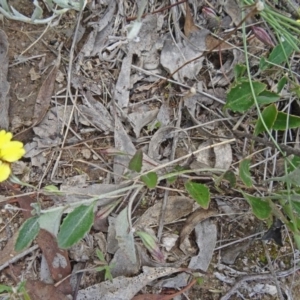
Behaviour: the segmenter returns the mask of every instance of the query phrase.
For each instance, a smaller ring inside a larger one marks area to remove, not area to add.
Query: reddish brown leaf
[[[51,275],[54,281],[57,282],[67,276],[71,273],[71,267],[69,259],[67,250],[63,250],[58,248],[57,242],[55,237],[50,233],[45,230],[41,229],[37,238],[37,242],[43,253],[47,262]],[[67,294],[71,292],[71,288],[69,280],[65,280],[59,286],[59,290],[60,290]]]
[[[39,281],[28,280],[26,283],[25,288],[29,295],[31,300],[42,300],[40,299],[47,300],[66,300],[70,299],[61,292],[53,285],[49,285]]]

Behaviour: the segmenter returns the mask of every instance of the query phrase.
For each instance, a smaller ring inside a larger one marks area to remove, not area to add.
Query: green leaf
[[[285,41],[281,43],[283,44],[279,44],[273,49],[268,58],[268,61],[275,64],[279,65],[284,62],[286,61],[286,57],[289,58],[289,57],[292,53],[294,51],[292,46],[287,42],[289,41]],[[261,60],[260,66],[260,70],[265,70],[273,66],[271,65],[266,61],[263,64]]]
[[[298,250],[300,250],[300,237],[299,233],[294,233],[294,236],[295,242],[297,246]]]
[[[280,99],[280,96],[277,94],[273,92],[266,90],[262,92],[257,96],[257,101],[259,105],[265,105],[276,102]]]
[[[93,210],[94,208],[94,204],[88,205],[90,206],[82,205],[77,207],[70,213],[67,216],[64,220],[60,228],[57,238],[58,242],[58,246],[63,249],[69,248],[75,244],[83,238],[85,234],[89,232],[93,224],[94,218],[94,214]]]
[[[236,177],[233,171],[229,170],[225,172],[223,176],[223,179],[227,180],[230,184],[230,187],[235,187],[236,183]]]
[[[43,189],[44,192],[45,190],[45,192],[54,194],[59,195],[63,195],[64,193],[59,190],[57,186],[53,185],[47,185],[49,186],[45,186]]]
[[[244,112],[250,108],[254,105],[254,99],[252,95],[251,87],[249,81],[245,82],[243,82],[238,84],[232,88],[231,89],[227,95],[227,98],[225,108],[228,108],[234,111],[240,112]],[[256,97],[266,89],[266,84],[264,84],[260,82],[252,82],[253,86]]]
[[[245,65],[243,64],[236,64],[234,67],[234,73],[235,79],[236,81],[242,77],[245,73],[247,69]]]
[[[98,249],[96,249],[96,254],[100,261],[105,262],[105,260],[103,252]]]
[[[293,155],[293,156],[290,160],[292,164],[288,164],[287,169],[288,173],[289,173],[294,170],[298,167],[300,166],[300,157],[295,155]]]
[[[284,87],[287,82],[287,77],[285,76],[283,77],[279,80],[279,81],[277,85],[277,93],[280,93]]]
[[[142,150],[137,150],[133,157],[131,159],[129,163],[129,169],[138,173],[140,172],[142,168],[143,154]]]
[[[141,180],[145,183],[148,188],[151,189],[155,188],[157,184],[158,178],[157,174],[154,172],[150,172],[146,174],[142,176],[141,175]]]
[[[264,121],[268,129],[271,129],[277,117],[278,112],[277,107],[273,104],[271,104],[263,110],[262,114],[262,118]],[[257,135],[265,131],[266,130],[263,124],[261,119],[259,119],[256,124],[254,132],[254,135],[258,136]]]
[[[247,187],[251,187],[252,185],[252,180],[250,172],[250,159],[245,159],[240,162],[239,169],[239,174],[243,182]]]
[[[11,292],[14,290],[9,286],[8,286],[0,284],[0,293],[7,292]]]
[[[210,200],[210,192],[207,186],[202,184],[193,182],[191,181],[187,181],[185,184],[185,188],[190,196],[202,207],[206,210],[209,206]]]
[[[273,129],[276,130],[283,130],[300,127],[300,117],[294,115],[290,115],[283,112],[278,112],[276,120],[273,126]],[[288,125],[287,123],[288,120]]]
[[[18,236],[16,241],[15,248],[16,251],[20,251],[25,249],[36,237],[38,234],[40,228],[39,225],[39,216],[35,216],[33,217],[28,219],[24,222],[20,228]]]
[[[259,219],[266,219],[270,217],[272,210],[269,204],[269,203],[258,197],[255,197],[248,194],[242,192],[243,195],[251,207],[254,215]]]

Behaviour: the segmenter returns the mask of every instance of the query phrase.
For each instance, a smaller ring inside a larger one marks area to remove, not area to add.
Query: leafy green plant
[[[103,271],[104,271],[104,279],[112,281],[113,279],[113,275],[112,277],[111,270],[112,266],[108,265],[108,264],[105,259],[103,253],[98,249],[96,249],[96,254],[98,258],[100,261],[101,266],[97,267],[96,266],[96,271],[100,272]]]
[[[275,191],[266,196],[253,196],[240,189],[240,191],[250,206],[254,215],[258,218],[264,220],[269,220],[274,216],[282,221],[292,232],[298,248],[300,249],[300,218],[298,201],[294,200],[299,197],[300,173],[297,158],[287,158],[279,146],[271,133],[277,131],[280,135],[280,131],[284,131],[300,127],[300,118],[285,111],[280,111],[278,103],[283,100],[280,93],[284,90],[299,97],[298,92],[299,88],[290,67],[290,63],[289,59],[294,51],[299,51],[299,43],[298,38],[300,31],[300,24],[295,20],[286,17],[280,14],[267,4],[264,4],[264,9],[259,12],[261,17],[272,27],[277,38],[278,43],[270,52],[267,56],[261,57],[259,65],[260,75],[260,79],[253,80],[249,65],[245,27],[243,23],[244,45],[246,65],[236,65],[234,70],[235,80],[227,94],[226,104],[224,108],[239,113],[246,113],[255,109],[258,117],[255,122],[255,126],[253,134],[257,136],[265,132],[284,156],[285,162],[285,176],[271,178],[265,181],[278,182],[279,188],[284,190],[284,193]],[[245,159],[240,162],[239,171],[239,176],[243,183],[248,187],[255,186],[251,176],[249,159]],[[265,82],[264,78],[274,73],[279,79],[276,92],[269,90]],[[248,5],[254,5],[254,1],[244,0],[244,3]],[[290,76],[285,75],[287,70]],[[263,31],[263,35],[267,34]]]
[[[26,282],[25,281],[21,281],[16,287],[7,286],[7,285],[0,284],[0,294],[3,299],[19,299],[21,298],[25,300],[29,300],[31,299],[29,295],[26,290],[25,286]],[[8,297],[5,297],[6,296]]]

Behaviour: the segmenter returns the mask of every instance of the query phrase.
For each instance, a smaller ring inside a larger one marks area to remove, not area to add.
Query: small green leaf
[[[236,177],[233,171],[229,170],[225,172],[223,176],[223,179],[227,180],[230,184],[230,187],[235,187],[236,183]]]
[[[158,178],[157,174],[154,172],[150,172],[146,174],[142,176],[141,175],[141,180],[145,183],[148,188],[151,189],[155,188],[157,184]]]
[[[137,150],[133,157],[131,159],[129,163],[129,169],[138,173],[140,172],[142,168],[143,154],[142,150]]]
[[[276,130],[284,130],[289,129],[296,128],[300,127],[300,117],[293,115],[289,115],[283,112],[278,112],[276,120],[273,126],[273,129]],[[287,122],[288,120],[288,124]]]
[[[16,251],[20,251],[25,249],[36,237],[38,234],[40,228],[39,225],[39,216],[35,216],[33,217],[28,219],[24,222],[20,228],[18,236],[16,241],[15,248]]]
[[[90,206],[82,205],[77,207],[70,213],[67,216],[64,220],[60,228],[57,238],[58,242],[58,246],[63,249],[69,248],[75,244],[81,239],[85,236],[85,234],[89,232],[93,224],[94,218],[94,214],[93,210],[94,208],[94,204],[88,205]]]
[[[259,105],[265,105],[276,102],[280,99],[280,96],[277,94],[273,92],[266,90],[262,92],[256,97]]]
[[[252,94],[251,87],[249,81],[245,82],[243,82],[238,84],[232,88],[231,89],[227,95],[226,103],[225,108],[228,108],[234,111],[240,112],[244,112],[250,108],[254,105],[254,99]],[[253,86],[256,97],[266,89],[266,84],[264,84],[260,82],[252,82]]]
[[[59,190],[57,186],[53,185],[47,185],[49,186],[45,186],[43,189],[43,191],[50,193],[52,193],[58,195],[63,195],[64,193]]]
[[[255,197],[245,193],[242,193],[245,198],[251,207],[254,215],[259,219],[266,219],[270,217],[272,210],[269,204],[269,203],[258,197]]]
[[[277,85],[277,93],[280,93],[284,87],[287,82],[287,77],[285,76],[283,77],[279,80],[279,81]]]
[[[299,233],[294,233],[294,236],[295,242],[297,246],[298,250],[300,250],[300,237]]]
[[[288,173],[289,173],[294,170],[298,167],[300,166],[300,157],[295,155],[290,159],[290,160],[292,164],[288,164],[287,169]]]
[[[105,262],[105,260],[103,252],[98,249],[96,249],[96,253],[98,258],[99,258],[100,261]]]
[[[290,58],[289,57],[292,53],[294,51],[293,48],[288,41],[285,41],[281,43],[283,44],[279,44],[273,49],[268,58],[268,61],[274,64],[280,65],[282,63],[286,61],[286,58]],[[265,70],[273,66],[271,65],[266,61],[263,64],[261,60],[260,66],[260,70]]]
[[[245,159],[240,162],[239,169],[239,174],[243,182],[247,187],[251,187],[252,185],[252,180],[250,172],[250,159]]]
[[[274,105],[276,104],[271,104],[263,110],[262,115],[262,117],[268,129],[271,129],[277,117],[278,111],[276,106]],[[266,130],[263,124],[261,119],[259,119],[256,124],[254,132],[254,135],[258,136],[257,135],[265,131]]]
[[[243,64],[236,64],[234,67],[234,73],[235,79],[236,81],[242,77],[245,73],[247,69],[245,65]]]
[[[210,199],[210,192],[207,186],[202,184],[193,182],[191,181],[187,181],[185,184],[185,188],[189,194],[199,205],[205,209],[206,209],[209,207]]]
[[[7,292],[11,292],[14,290],[9,286],[8,286],[0,284],[0,293]]]

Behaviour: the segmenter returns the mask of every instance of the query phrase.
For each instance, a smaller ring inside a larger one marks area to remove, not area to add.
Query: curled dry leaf
[[[217,214],[217,212],[211,209],[205,210],[202,208],[198,208],[188,217],[182,230],[180,234],[180,243],[181,245],[184,241],[184,239],[188,238],[189,235],[192,231],[197,225],[198,224],[204,220],[211,217],[212,216]]]

